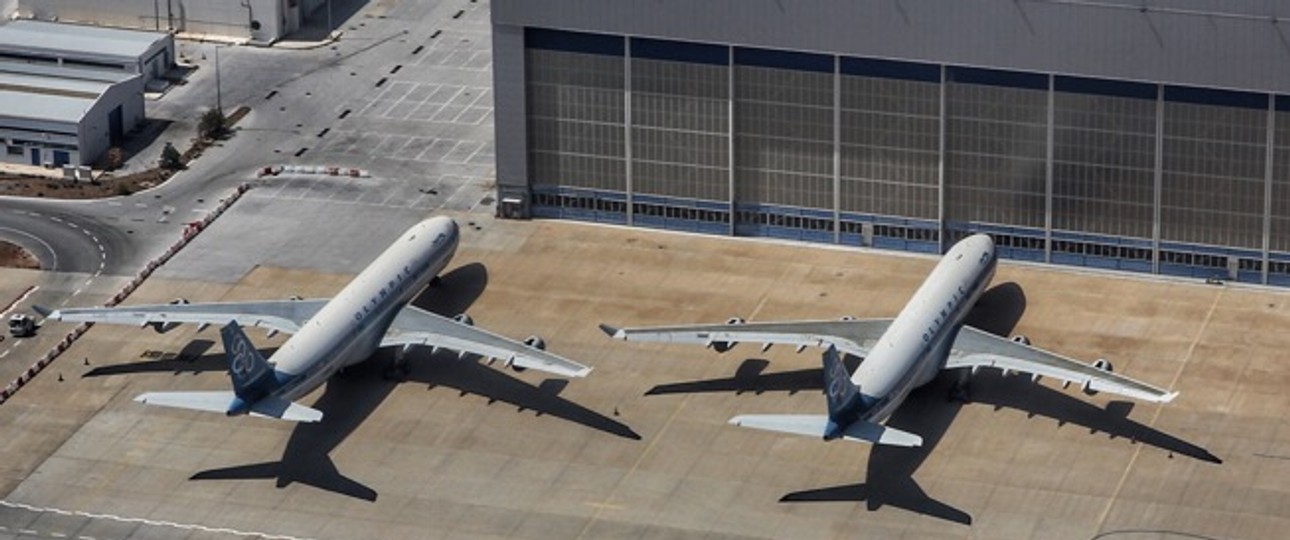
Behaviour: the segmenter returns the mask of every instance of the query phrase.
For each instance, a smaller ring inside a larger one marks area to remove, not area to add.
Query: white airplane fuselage
[[[858,386],[866,407],[860,419],[872,422],[884,422],[913,389],[930,381],[943,367],[950,349],[967,315],[988,286],[997,267],[997,254],[990,236],[977,234],[956,243],[938,263],[853,374],[850,380]]]
[[[459,231],[455,222],[448,217],[434,217],[416,224],[404,233],[296,332],[270,359],[281,384],[272,394],[286,400],[294,400],[312,391],[343,367],[363,361],[374,354],[397,314],[444,269],[455,253],[459,240]]]

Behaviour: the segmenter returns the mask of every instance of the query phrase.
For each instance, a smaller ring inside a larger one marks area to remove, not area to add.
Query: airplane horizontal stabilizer
[[[236,397],[233,391],[183,391],[179,392],[148,392],[135,397],[135,401],[145,404],[227,414]],[[266,398],[258,401],[251,406],[249,413],[256,416],[276,418],[296,422],[319,422],[323,416],[322,412],[306,406],[276,398]]]
[[[182,392],[150,392],[139,395],[133,400],[144,404],[220,413],[226,414],[235,397],[233,391],[184,391]]]
[[[740,415],[731,419],[729,423],[743,427],[815,437],[824,437],[830,420],[825,415]],[[862,441],[878,444],[897,446],[921,446],[922,438],[917,435],[874,423],[861,421],[854,423],[843,431],[843,438],[855,441]]]
[[[269,397],[257,401],[251,408],[249,414],[257,416],[276,418],[289,421],[310,423],[322,421],[323,413],[315,409],[279,398]]]

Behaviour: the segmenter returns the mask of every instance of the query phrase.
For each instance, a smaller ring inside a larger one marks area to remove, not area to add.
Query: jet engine
[[[1107,359],[1096,359],[1091,365],[1096,369],[1106,372],[1113,372],[1113,365]],[[1084,394],[1092,396],[1097,394],[1097,391],[1090,388],[1091,379],[1090,381],[1085,381],[1081,389]]]
[[[1012,336],[1011,340],[1012,342],[1028,346],[1031,345],[1031,340],[1027,336],[1020,334]]]
[[[719,353],[723,353],[732,349],[739,342],[713,341],[710,346]],[[726,321],[726,325],[741,325],[745,323],[745,319],[738,317],[732,317]]]
[[[532,335],[523,340],[524,345],[539,350],[545,350],[546,345],[544,339],[541,337],[536,335]],[[510,368],[517,372],[524,372],[527,368],[511,363]]]
[[[172,323],[154,322],[150,324],[157,333],[165,333],[179,326],[179,323]],[[170,300],[169,305],[185,305],[190,304],[190,300],[180,297]]]
[[[463,324],[467,326],[473,326],[474,324],[473,318],[471,318],[467,313],[462,313],[453,317],[453,320],[459,323]]]

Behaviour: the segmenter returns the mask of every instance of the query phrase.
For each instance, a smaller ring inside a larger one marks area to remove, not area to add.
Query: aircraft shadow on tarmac
[[[394,364],[394,351],[384,348],[367,361],[356,365],[328,381],[320,398],[310,406],[325,413],[321,423],[298,423],[289,437],[281,460],[207,470],[191,475],[190,480],[227,480],[274,479],[279,489],[297,482],[330,492],[374,502],[378,494],[374,489],[346,476],[337,469],[329,454],[353,432],[400,383],[416,383],[459,390],[461,396],[473,394],[487,398],[490,405],[499,401],[539,415],[549,415],[622,437],[639,440],[640,436],[626,425],[558,396],[569,382],[562,379],[548,379],[536,386],[514,378],[496,368],[483,365],[476,359],[460,360],[452,350],[427,356],[425,348],[412,351],[407,359],[408,370],[398,381],[387,377]],[[488,281],[486,267],[475,262],[442,274],[440,283],[413,300],[412,305],[448,316],[463,312],[481,295]],[[227,371],[228,366],[223,354],[198,355],[190,361],[181,351],[179,358],[100,367],[85,376],[172,371],[176,372]],[[206,340],[196,340],[184,349],[189,353],[208,350],[213,344]]]
[[[885,423],[891,427],[922,435],[923,446],[912,448],[879,445],[871,446],[865,482],[799,491],[784,495],[779,501],[786,503],[864,501],[871,512],[888,505],[935,518],[970,525],[973,517],[963,511],[932,498],[913,480],[913,475],[940,441],[963,405],[959,400],[947,399],[964,373],[944,372],[930,383],[913,391]],[[1059,426],[1071,424],[1085,427],[1092,433],[1106,433],[1112,438],[1124,438],[1132,444],[1141,443],[1211,463],[1221,463],[1220,459],[1200,447],[1128,419],[1133,403],[1113,401],[1104,409],[1057,390],[1031,383],[1028,376],[1004,376],[996,370],[984,370],[971,378],[971,402],[1024,411],[1031,417],[1040,416],[1056,420]],[[646,394],[717,392],[822,391],[823,375],[821,368],[762,374],[769,362],[763,359],[747,359],[730,378],[667,384],[654,387]],[[995,286],[985,293],[969,315],[967,324],[998,335],[1009,336],[1024,312],[1026,304],[1024,292],[1017,284],[1009,282]],[[853,369],[858,359],[847,357],[848,368]]]

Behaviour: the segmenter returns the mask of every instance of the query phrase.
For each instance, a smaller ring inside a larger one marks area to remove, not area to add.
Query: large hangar
[[[765,236],[936,253],[970,232],[991,233],[1005,258],[1290,286],[1290,71],[1278,68],[1290,60],[1290,6],[1279,3],[951,0],[904,2],[708,0],[672,3],[495,0],[492,4],[498,189],[502,212],[520,216],[558,217],[732,235]]]

